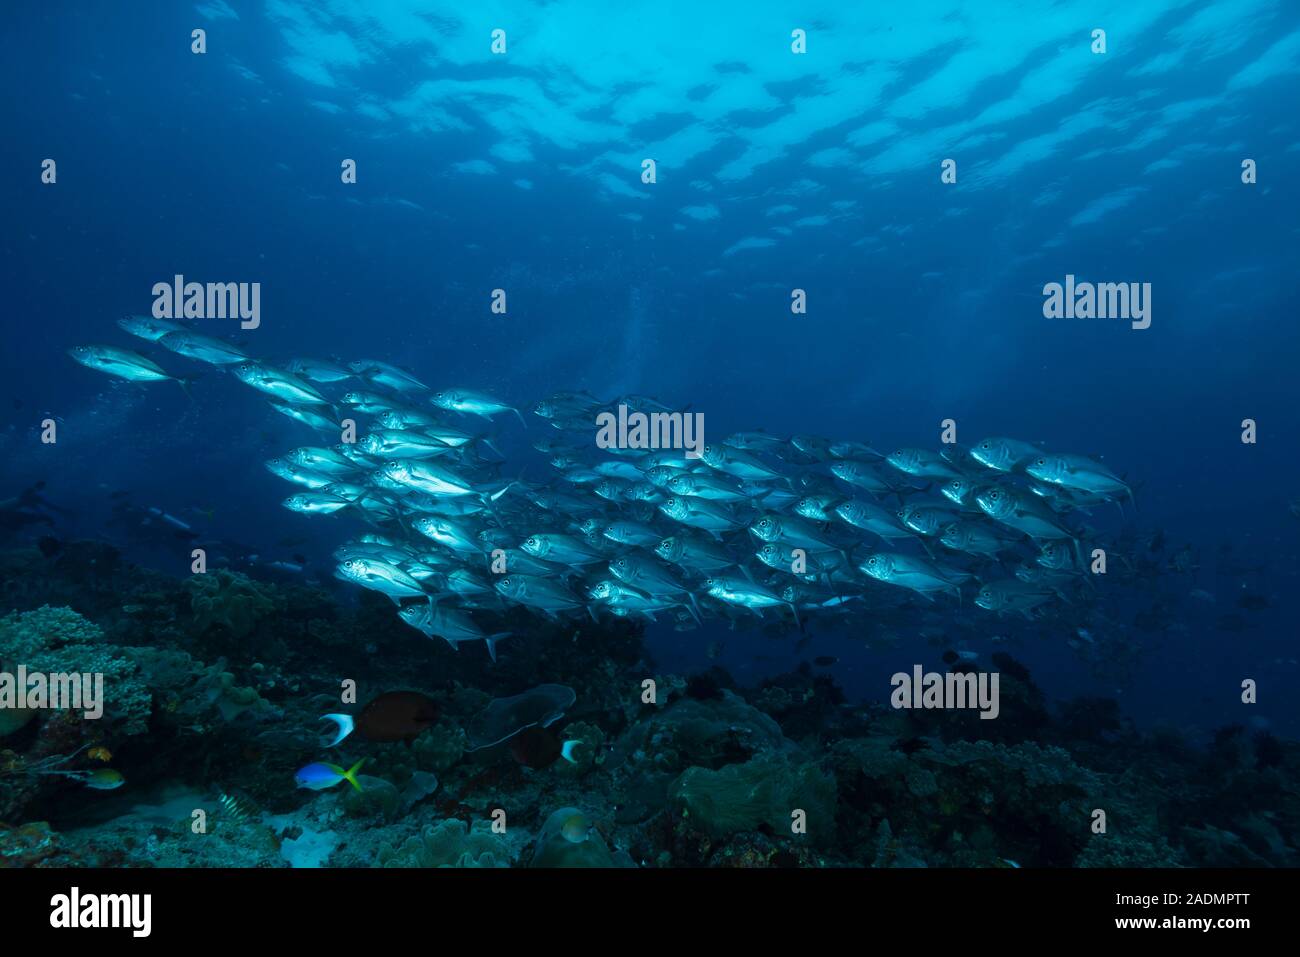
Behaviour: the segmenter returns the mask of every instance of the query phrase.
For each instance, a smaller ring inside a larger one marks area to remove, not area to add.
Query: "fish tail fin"
[[[837,599],[840,606],[844,605],[848,599],[843,595],[843,590],[839,588],[839,583],[828,575],[828,585]],[[850,568],[854,567],[850,564]]]
[[[505,528],[506,524],[502,519],[495,509],[495,504],[515,483],[511,482],[496,491],[491,493],[484,492],[478,494],[478,498],[487,513],[499,524]]]
[[[703,623],[697,601],[692,593],[688,592],[688,596],[690,600],[689,604],[685,606],[699,625],[703,627]]]
[[[1088,566],[1083,557],[1083,549],[1079,538],[1075,536],[1071,536],[1071,540],[1073,544],[1078,562],[1080,568],[1086,570]]]
[[[571,739],[563,742],[561,750],[561,757],[571,764],[578,764],[577,760],[573,755],[574,750],[584,743],[578,739]]]
[[[511,636],[513,632],[500,632],[488,636],[485,641],[488,652],[493,663],[497,662],[496,646],[498,641],[503,638]]]
[[[348,781],[358,792],[362,791],[362,787],[356,779],[356,775],[367,759],[363,757],[354,765],[343,774],[344,779]]]
[[[694,593],[688,590],[687,593],[689,600],[690,606],[695,617],[698,622],[702,623],[699,607]]]
[[[479,437],[479,442],[499,457],[505,460],[505,456],[495,444],[496,435],[488,434]]]
[[[341,713],[330,713],[322,716],[321,720],[331,720],[336,726],[336,737],[325,747],[336,747],[354,731],[354,719],[349,715]]]

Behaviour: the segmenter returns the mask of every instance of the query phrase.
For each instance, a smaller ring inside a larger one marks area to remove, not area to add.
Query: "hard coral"
[[[121,649],[103,644],[103,630],[69,608],[42,607],[32,611],[12,614],[0,620],[0,660],[7,668],[23,664],[32,672],[54,673],[86,673],[103,675],[105,695],[103,722],[120,735],[135,735],[145,731],[152,708],[149,689],[135,662]]]
[[[192,576],[186,583],[196,626],[201,632],[215,626],[226,628],[235,638],[243,638],[250,634],[261,619],[277,611],[276,595],[272,587],[254,581],[241,573],[219,569],[210,573]]]

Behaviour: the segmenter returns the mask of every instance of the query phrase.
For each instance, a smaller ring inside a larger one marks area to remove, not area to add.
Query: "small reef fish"
[[[121,773],[111,768],[102,768],[87,772],[63,772],[88,787],[97,790],[113,790],[124,785],[125,779]]]
[[[576,844],[586,841],[594,829],[593,823],[582,813],[576,813],[565,819],[561,825],[560,832],[566,841]]]
[[[363,758],[352,767],[346,770],[337,765],[322,763],[312,763],[295,772],[295,780],[298,787],[313,790],[325,790],[333,787],[346,779],[358,792],[362,789],[356,778],[356,774],[367,759]]]

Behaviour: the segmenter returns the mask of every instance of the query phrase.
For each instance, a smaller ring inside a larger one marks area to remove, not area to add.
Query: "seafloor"
[[[133,565],[109,544],[73,541],[50,550],[15,546],[0,553],[6,617],[0,618],[0,665],[105,674],[107,711],[98,722],[61,711],[0,714],[0,866],[220,867],[531,866],[911,867],[1297,866],[1300,854],[1300,747],[1264,732],[1225,726],[1208,742],[1191,742],[1173,730],[1138,731],[1110,699],[1086,698],[1050,706],[1028,672],[1009,655],[994,656],[1001,678],[1000,720],[982,722],[975,712],[907,712],[847,703],[832,677],[804,668],[744,689],[720,668],[691,677],[658,671],[635,624],[546,621],[517,610],[496,629],[515,632],[494,666],[481,646],[450,647],[418,638],[377,594],[345,607],[321,589],[225,571],[177,579]],[[576,699],[553,729],[582,743],[572,757],[534,770],[502,747],[470,751],[466,730],[493,700],[546,684],[567,685]],[[437,720],[409,743],[377,744],[355,736],[330,752],[321,746],[322,714],[356,710],[376,695],[398,689],[419,690],[437,702]],[[316,760],[350,767],[363,757],[360,793],[345,784],[322,792],[296,787],[295,771]],[[82,770],[106,760],[126,778],[124,786],[101,792],[55,770]],[[591,823],[584,840],[557,826],[576,815]],[[357,706],[340,704],[340,692],[348,680],[356,683]],[[645,703],[645,680],[655,681],[656,703]]]

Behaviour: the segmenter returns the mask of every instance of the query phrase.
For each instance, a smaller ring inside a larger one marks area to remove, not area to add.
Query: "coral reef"
[[[105,714],[98,722],[70,712],[0,710],[0,866],[771,867],[938,867],[1297,866],[1300,862],[1300,747],[1263,731],[1229,726],[1204,743],[1167,729],[1139,731],[1108,697],[1049,703],[1021,663],[1002,653],[993,658],[1002,681],[1000,719],[848,702],[832,677],[803,665],[747,688],[718,666],[694,675],[669,674],[651,660],[638,627],[626,621],[557,623],[511,611],[500,628],[514,632],[495,666],[486,655],[419,639],[373,594],[342,604],[317,585],[263,579],[224,569],[180,580],[140,568],[100,543],[66,543],[53,558],[23,547],[0,552],[13,612],[0,617],[0,668],[105,674]],[[322,738],[321,714],[356,713],[370,700],[393,689],[416,689],[432,703],[434,717],[407,740],[376,742],[354,735],[331,751]],[[352,766],[363,757],[359,792],[346,785],[321,792],[295,787],[294,772],[313,761]],[[542,729],[574,744],[566,760],[527,761],[509,745],[520,728]],[[117,791],[90,790],[76,775],[102,765],[108,753],[127,783]],[[340,697],[341,681],[357,687],[356,699]],[[195,811],[206,814],[207,828],[194,829]]]
[[[691,825],[713,838],[727,837],[737,832],[765,827],[769,833],[802,833],[800,825],[806,823],[808,835],[825,841],[833,830],[837,797],[835,779],[812,764],[793,762],[787,758],[765,755],[742,764],[732,764],[716,770],[699,767],[688,768],[670,787],[670,799],[676,811]]]
[[[114,734],[135,735],[145,732],[152,709],[150,690],[135,661],[118,649],[104,644],[104,634],[101,628],[69,608],[42,607],[31,611],[11,614],[0,620],[0,661],[7,670],[23,664],[29,671],[49,674],[86,673],[103,675],[105,697],[103,722]],[[55,721],[80,720],[78,716],[56,712]]]
[[[418,868],[457,867],[491,868],[511,866],[510,846],[500,835],[494,834],[489,823],[480,820],[470,827],[460,820],[448,819],[427,828],[398,847],[385,848],[378,853],[377,866]]]
[[[260,620],[274,614],[279,606],[274,590],[258,583],[240,573],[219,569],[211,573],[195,575],[187,580],[186,587],[190,594],[190,606],[196,627],[201,630],[217,627],[224,628],[233,638],[242,639],[249,635]]]

